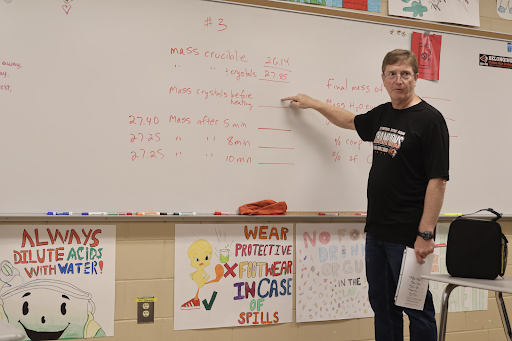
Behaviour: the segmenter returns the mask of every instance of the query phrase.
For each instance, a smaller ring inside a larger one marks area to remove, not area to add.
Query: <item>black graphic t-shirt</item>
[[[367,192],[368,202],[368,212],[365,231],[378,240],[412,246],[415,242],[420,221],[423,213],[424,201],[427,186],[430,179],[441,177],[449,179],[449,137],[446,123],[441,113],[423,100],[416,105],[402,110],[394,109],[390,102],[381,105],[364,114],[355,117],[355,125],[360,138],[365,141],[373,142],[373,161],[369,176]]]

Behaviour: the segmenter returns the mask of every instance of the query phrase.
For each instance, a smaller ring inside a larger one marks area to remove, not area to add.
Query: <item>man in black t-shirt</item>
[[[365,229],[367,233],[366,244],[366,268],[370,302],[375,314],[375,341],[394,341],[403,340],[403,311],[410,317],[410,341],[437,341],[437,331],[431,293],[428,291],[423,311],[399,307],[393,303],[405,246],[414,247],[418,262],[423,264],[426,257],[434,251],[434,231],[443,201],[446,183],[449,178],[449,138],[446,123],[442,114],[415,94],[415,88],[418,77],[418,66],[416,56],[409,50],[393,50],[385,56],[382,66],[382,81],[392,101],[381,105],[362,115],[356,115],[344,109],[326,104],[302,94],[281,99],[291,101],[290,106],[304,109],[309,108],[315,109],[336,125],[347,129],[356,130],[362,140],[373,142],[373,161],[369,176],[367,189],[368,209]]]

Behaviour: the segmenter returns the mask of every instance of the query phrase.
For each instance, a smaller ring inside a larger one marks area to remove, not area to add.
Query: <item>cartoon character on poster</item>
[[[94,319],[95,305],[91,294],[81,290],[75,286],[64,281],[47,279],[36,279],[25,283],[18,269],[5,259],[1,262],[0,273],[0,307],[0,317],[6,322],[17,327],[21,326],[29,340],[51,340],[99,337],[106,336],[100,325]]]
[[[498,0],[497,3],[497,14],[502,18],[508,20],[512,20],[512,1],[510,0]],[[510,52],[512,51],[507,51]]]
[[[211,277],[204,269],[210,265],[212,254],[212,248],[209,242],[205,240],[197,240],[192,244],[188,250],[188,256],[191,262],[190,265],[197,270],[190,274],[191,279],[198,285],[198,289],[195,297],[181,306],[181,310],[196,309],[200,309],[199,290],[206,284],[217,282],[221,279],[224,273],[224,268],[218,263],[215,268],[216,278],[210,281],[207,280]]]
[[[0,257],[0,319],[24,332],[25,341],[94,338],[107,336],[105,330],[95,317],[97,302],[101,303],[102,311],[100,315],[105,316],[105,303],[109,303],[101,293],[94,299],[92,294],[84,288],[92,289],[100,283],[103,290],[109,297],[105,279],[114,279],[110,271],[104,274],[104,240],[108,239],[107,245],[115,243],[115,230],[108,231],[104,239],[101,229],[95,228],[88,230],[63,229],[37,228],[21,228],[16,226],[2,231]],[[107,321],[108,329],[112,326]],[[110,255],[110,250],[105,253]]]

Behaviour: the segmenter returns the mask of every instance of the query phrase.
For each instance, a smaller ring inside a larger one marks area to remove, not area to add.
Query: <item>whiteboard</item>
[[[380,78],[382,57],[393,48],[410,48],[413,29],[221,3],[191,0],[113,1],[53,2],[45,0],[26,0],[0,4],[0,86],[0,158],[0,213],[39,213],[49,211],[235,211],[240,205],[265,199],[287,202],[289,211],[364,211],[366,207],[366,182],[371,163],[371,145],[360,141],[357,133],[335,127],[314,111],[287,108],[280,98],[301,93],[342,106],[358,114],[389,100]],[[451,168],[443,212],[468,212],[487,207],[512,214],[509,143],[512,70],[478,66],[479,53],[507,56],[506,42],[442,33],[440,82],[418,80],[417,94],[445,114],[451,137]]]

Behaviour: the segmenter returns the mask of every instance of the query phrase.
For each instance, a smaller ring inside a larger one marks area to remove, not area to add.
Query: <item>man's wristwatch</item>
[[[418,235],[422,237],[423,239],[429,241],[427,240],[432,240],[430,239],[434,238],[434,236],[431,232],[425,231],[427,232],[419,232],[418,230]]]

